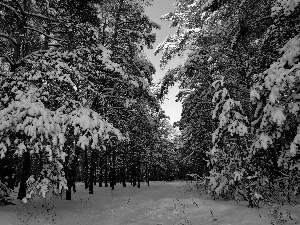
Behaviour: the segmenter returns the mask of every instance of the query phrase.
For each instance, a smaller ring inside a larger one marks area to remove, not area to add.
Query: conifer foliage
[[[159,45],[155,52],[162,52],[161,66],[165,65],[173,57],[187,52],[188,56],[183,65],[169,71],[166,75],[161,87],[162,95],[167,92],[168,84],[178,81],[182,90],[178,95],[179,100],[183,100],[183,112],[179,126],[183,133],[184,146],[190,151],[201,153],[203,160],[198,160],[199,165],[204,163],[209,172],[206,173],[208,190],[213,196],[248,200],[251,207],[256,206],[261,199],[270,200],[278,197],[291,202],[295,197],[299,196],[299,142],[299,89],[299,27],[300,6],[297,0],[254,1],[242,0],[238,1],[200,0],[177,0],[174,12],[164,15],[162,19],[173,21],[172,26],[177,27],[177,33],[168,37]],[[207,141],[207,136],[212,136],[211,141]],[[210,119],[206,116],[210,111]]]
[[[19,198],[25,202],[35,194],[44,196],[52,189],[56,194],[67,188],[70,199],[70,190],[75,180],[79,180],[78,167],[83,169],[85,182],[92,194],[94,184],[98,178],[102,185],[104,175],[105,186],[110,179],[112,189],[116,182],[116,175],[122,176],[123,182],[138,178],[138,183],[142,178],[142,171],[145,166],[149,170],[149,166],[146,159],[149,155],[145,149],[154,147],[151,142],[153,135],[158,132],[159,118],[156,114],[161,109],[150,88],[155,69],[143,52],[143,46],[151,48],[156,38],[151,29],[160,28],[144,14],[144,8],[151,1],[137,0],[133,1],[123,0],[64,1],[48,0],[37,1],[31,0],[9,0],[0,2],[1,75],[0,82],[0,154],[1,160],[0,169],[1,181],[11,189],[19,182],[20,186]],[[132,173],[128,170],[131,165]],[[10,166],[15,162],[17,166]]]

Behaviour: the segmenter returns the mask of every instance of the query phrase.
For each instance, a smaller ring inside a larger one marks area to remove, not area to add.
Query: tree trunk
[[[98,180],[99,178],[98,182],[99,180],[99,187],[102,187],[103,180],[102,173],[102,167],[103,161],[102,163],[102,158],[100,155],[99,164],[99,175]]]
[[[161,181],[161,170],[159,166],[158,169],[158,181]]]
[[[26,192],[27,186],[26,182],[29,177],[30,169],[30,153],[27,151],[23,153],[23,163],[21,176],[20,185],[18,196],[17,198],[20,199],[24,199],[22,198],[26,197]]]
[[[109,177],[110,179],[110,186],[112,190],[114,190],[114,186],[115,172],[113,167],[110,167]]]
[[[146,180],[148,187],[149,185],[149,179],[150,181],[149,176],[149,167],[147,162],[146,165]]]
[[[72,184],[71,179],[68,179],[67,181],[67,185],[68,189],[66,191],[66,200],[71,200],[71,190],[73,185]]]
[[[138,165],[137,172],[137,180],[138,184],[137,182],[137,187],[140,188],[141,172],[141,170],[139,166]]]
[[[80,154],[80,147],[79,147],[76,145],[74,145],[75,151],[75,155],[72,162],[72,177],[73,181],[72,179],[73,190],[74,194],[76,191],[76,186],[77,176],[77,172],[79,164],[78,162],[78,158]]]
[[[128,164],[126,161],[126,179],[128,183],[130,180],[130,167],[129,169]]]
[[[89,186],[88,179],[89,174],[88,159],[88,154],[87,149],[85,149],[84,158],[84,178],[85,188],[86,190]]]
[[[96,185],[97,179],[96,180],[97,176],[97,168],[98,170],[97,166],[99,165],[98,162],[98,153],[96,152],[94,152],[95,159],[94,160],[94,180],[93,178],[94,182],[94,185]]]
[[[132,167],[132,183],[133,187],[136,186],[136,171],[135,164],[133,164]]]
[[[122,169],[121,180],[122,178],[122,186],[125,187],[126,187],[126,169],[125,164]]]
[[[116,170],[115,166],[116,156],[115,149],[113,149],[112,158],[112,164],[111,171],[111,175],[110,179],[111,185],[112,190],[113,190],[115,185],[116,185]]]
[[[108,158],[107,155],[107,150],[105,153],[105,172],[104,177],[105,187],[108,187],[108,171],[107,158]]]
[[[71,179],[71,171],[69,169],[69,158],[70,152],[68,152],[68,155],[67,155],[65,164],[64,169],[65,175],[66,173],[67,185],[68,189],[66,191],[66,200],[71,200],[71,186],[72,188]]]
[[[64,167],[64,171],[66,175],[67,183],[67,187],[68,187],[66,191],[66,200],[71,200],[71,196],[72,182],[72,172],[71,165],[72,167],[71,158],[71,152],[70,148],[72,145],[69,141],[68,145],[69,145],[66,158],[65,159]]]
[[[95,158],[95,154],[94,150],[92,150],[91,155],[91,159],[90,172],[89,187],[89,194],[93,194],[94,178],[94,172],[95,164],[94,166]]]
[[[97,182],[97,178],[96,180],[97,174],[96,165],[95,163],[94,174],[94,184],[95,186]]]

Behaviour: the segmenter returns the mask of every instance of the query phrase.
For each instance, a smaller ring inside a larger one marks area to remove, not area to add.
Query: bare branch
[[[55,22],[59,22],[59,20],[52,18],[39,14],[32,13],[30,12],[24,11],[22,7],[18,1],[15,1],[18,5],[21,10],[22,13],[28,16],[36,17],[47,20]],[[15,13],[20,21],[22,20],[22,18],[18,11],[15,8],[8,5],[4,3],[1,3],[0,1],[0,5],[9,9]]]
[[[53,40],[61,41],[65,41],[65,40],[53,37],[45,33],[44,32],[34,28],[30,27],[24,27],[24,29],[32,30],[45,36],[46,37],[47,37]]]
[[[10,65],[14,65],[13,61],[11,60],[9,56],[5,55],[0,55],[0,57],[2,57],[6,59],[10,64]]]
[[[21,62],[26,59],[32,56],[40,53],[44,53],[50,50],[39,50],[34,52],[33,52],[28,55],[27,55],[19,60],[17,60],[19,61],[15,63],[6,55],[1,56],[0,54],[0,58],[1,57],[5,58],[10,64],[11,67],[16,67],[20,66]]]
[[[19,60],[16,64],[18,64],[22,62],[24,60],[32,56],[37,54],[44,53],[48,52],[50,50],[37,50],[39,51],[35,51],[33,52],[28,55],[27,55]]]
[[[32,13],[28,12],[25,12],[26,15],[36,17],[47,20],[55,22],[59,22],[60,21],[55,19],[39,14]]]
[[[19,0],[13,0],[18,6],[19,7],[22,14],[24,14],[24,9],[23,9],[21,4],[20,4]]]
[[[3,33],[0,33],[0,37],[3,37],[10,40],[12,43],[13,41],[13,44],[17,46],[18,45],[16,39],[13,38],[7,34]]]
[[[21,16],[17,11],[16,9],[6,4],[0,2],[0,6],[1,4],[4,8],[5,7],[14,12],[14,13],[18,18],[21,22],[22,19]]]

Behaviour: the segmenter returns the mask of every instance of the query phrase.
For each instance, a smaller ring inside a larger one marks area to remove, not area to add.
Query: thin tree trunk
[[[125,158],[126,162],[126,179],[129,183],[130,179],[130,167],[127,165],[130,165]]]
[[[92,150],[91,155],[91,159],[90,172],[89,187],[89,194],[93,194],[94,178],[94,172],[95,164],[94,166],[95,158],[95,154],[94,150]]]
[[[160,168],[158,166],[158,181],[160,181]]]
[[[94,155],[95,156],[94,163],[94,180],[93,178],[94,182],[94,185],[96,185],[97,179],[96,180],[97,176],[97,171],[98,167],[97,169],[98,163],[98,153],[95,152]]]
[[[18,196],[17,198],[20,199],[24,199],[22,198],[26,197],[26,192],[27,186],[26,182],[29,177],[31,163],[30,162],[30,153],[27,151],[23,153],[23,163],[21,176],[20,185]]]
[[[71,152],[70,147],[72,146],[72,142],[69,142],[69,147],[66,149],[68,149],[67,154],[65,161],[64,167],[64,171],[66,175],[67,181],[67,187],[68,187],[66,191],[66,200],[71,200],[71,191],[73,183],[72,180],[72,163],[70,162],[71,160]]]
[[[18,187],[19,180],[18,177],[20,177],[19,170],[20,172],[19,167],[19,160],[20,162],[19,157],[16,157],[15,166],[16,164],[15,171],[15,187]]]
[[[122,178],[121,176],[122,182],[122,186],[125,187],[126,187],[126,169],[125,164],[122,169]]]
[[[127,146],[125,146],[124,151],[123,160],[123,164],[121,168],[121,176],[122,186],[125,187],[126,187],[126,171],[127,173],[126,168],[127,163],[126,160],[126,152]]]
[[[141,163],[140,159],[141,155],[140,157],[140,150],[138,153],[138,157],[137,161],[138,159],[136,170],[137,168],[137,187],[140,188],[141,173]]]
[[[108,187],[108,171],[107,158],[108,158],[107,155],[107,150],[105,153],[105,172],[104,177],[105,187]]]
[[[114,172],[114,168],[112,167],[110,167],[109,177],[110,179],[110,186],[113,191],[114,189],[114,176],[115,176]]]
[[[137,172],[137,187],[140,188],[141,172],[140,165],[138,165]]]
[[[67,185],[68,189],[66,191],[66,200],[71,200],[71,190],[72,186],[71,177],[71,171],[69,169],[69,164],[68,166],[70,155],[70,151],[69,151],[67,156],[66,159],[65,165],[64,167],[64,171],[66,175],[67,181]]]
[[[98,182],[99,180],[99,187],[102,187],[103,180],[102,173],[102,165],[103,163],[102,158],[100,155],[99,164],[99,175],[98,180],[99,178]]]
[[[136,186],[136,171],[135,164],[133,164],[132,167],[132,183],[133,187]]]
[[[150,181],[149,174],[149,167],[147,162],[146,165],[146,180],[148,187],[149,185],[149,179]]]
[[[115,149],[113,149],[112,158],[112,182],[111,180],[112,184],[112,189],[114,189],[114,187],[116,184],[116,154]]]
[[[88,154],[87,149],[85,149],[84,158],[84,178],[85,188],[86,190],[89,186],[88,179],[89,174],[88,159]]]
[[[78,158],[80,154],[80,147],[76,145],[74,145],[75,151],[75,155],[72,162],[72,177],[73,181],[72,179],[73,190],[74,194],[76,191],[76,186],[77,176],[77,172],[79,164],[78,162]]]

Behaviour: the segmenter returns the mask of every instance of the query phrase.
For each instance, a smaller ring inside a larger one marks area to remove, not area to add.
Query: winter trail
[[[214,224],[225,225],[249,225],[270,224],[270,213],[266,208],[262,209],[251,209],[246,206],[246,202],[237,203],[233,201],[216,201],[212,200],[207,196],[199,195],[192,184],[184,182],[173,182],[169,183],[159,182],[152,182],[149,187],[144,184],[140,188],[129,186],[124,188],[119,185],[112,191],[108,188],[103,187],[101,188],[95,186],[95,190],[93,195],[89,195],[88,190],[84,190],[83,184],[77,184],[77,191],[74,195],[72,192],[72,201],[61,200],[59,197],[48,197],[46,201],[41,199],[35,199],[35,201],[24,205],[18,201],[14,201],[17,205],[4,206],[0,206],[0,225],[35,225],[39,224],[48,225],[153,225],[177,225],[181,224],[204,225]],[[300,211],[298,207],[291,208],[292,216],[295,220],[291,223],[286,224],[298,224]]]

